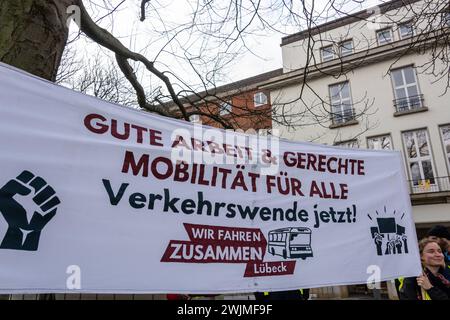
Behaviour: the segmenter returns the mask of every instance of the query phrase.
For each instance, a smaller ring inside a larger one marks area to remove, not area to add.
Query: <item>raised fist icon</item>
[[[55,215],[60,201],[53,188],[49,186],[45,180],[28,171],[23,171],[20,175],[6,183],[0,190],[0,211],[8,226],[6,233],[0,245],[0,249],[11,249],[32,251],[36,251],[38,247],[40,235],[42,230],[45,226]],[[32,201],[36,208],[24,208],[20,202],[20,196],[28,196],[32,196]]]

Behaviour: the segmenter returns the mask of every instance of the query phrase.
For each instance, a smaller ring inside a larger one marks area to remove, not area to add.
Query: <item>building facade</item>
[[[186,110],[190,113],[200,112],[189,117],[192,123],[201,123],[204,125],[219,128],[226,128],[223,123],[215,120],[215,117],[219,118],[227,124],[228,128],[239,129],[244,131],[251,130],[268,130],[272,128],[272,111],[269,91],[258,88],[260,84],[283,73],[283,69],[277,69],[271,71],[201,92],[187,96],[183,101]]]
[[[283,138],[299,141],[307,141],[350,148],[363,148],[401,151],[409,184],[414,219],[419,239],[424,235],[431,226],[437,224],[450,225],[450,93],[448,89],[449,66],[448,58],[438,59],[438,55],[449,51],[450,20],[448,2],[442,1],[393,1],[289,36],[282,39],[283,75],[273,78],[259,87],[270,91],[273,108],[282,108],[301,118],[306,125],[280,126],[274,120],[274,128],[279,129]],[[328,296],[345,297],[351,288],[328,289]],[[370,19],[372,11],[379,13],[374,24]]]
[[[419,229],[435,223],[449,223],[450,219],[450,96],[445,78],[438,82],[436,76],[427,72],[422,66],[434,60],[435,68],[448,71],[448,67],[432,56],[435,51],[422,49],[427,43],[438,40],[430,39],[430,33],[425,37],[414,28],[406,38],[402,38],[400,28],[404,22],[413,18],[407,15],[413,13],[409,6],[392,9],[399,18],[395,26],[387,20],[381,30],[390,30],[390,41],[379,44],[379,30],[363,27],[365,20],[354,22],[352,17],[344,18],[322,34],[316,34],[318,47],[313,53],[318,61],[323,61],[323,46],[319,46],[321,39],[349,39],[344,41],[353,42],[352,50],[344,56],[334,55],[331,59],[312,66],[301,100],[313,110],[323,114],[324,122],[319,125],[292,129],[274,124],[284,138],[300,141],[309,141],[346,147],[398,150],[402,152],[412,200],[414,218]],[[304,108],[298,99],[304,73],[302,59],[306,59],[304,47],[307,37],[307,32],[302,40],[300,34],[284,38],[282,46],[284,62],[284,74],[265,83],[261,88],[270,90],[273,108],[289,105],[296,112]],[[436,22],[434,37],[440,37],[443,31],[449,37],[450,27],[445,19]],[[416,11],[422,9],[423,1],[409,1]],[[372,47],[357,47],[362,43],[372,43]],[[393,1],[394,4],[405,4],[405,1]],[[358,37],[365,39],[358,42]]]

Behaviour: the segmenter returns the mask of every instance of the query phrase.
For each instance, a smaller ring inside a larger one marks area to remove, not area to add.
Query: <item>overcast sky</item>
[[[154,6],[157,10],[148,9],[147,19],[143,22],[139,21],[140,9],[138,0],[128,0],[124,2],[117,0],[110,0],[113,7],[122,3],[118,10],[112,17],[108,17],[100,21],[100,25],[112,33],[121,40],[123,44],[133,50],[142,53],[152,61],[156,56],[159,62],[156,66],[163,70],[169,70],[180,76],[189,83],[199,83],[198,78],[189,66],[181,59],[175,59],[173,53],[180,55],[185,54],[179,48],[189,49],[193,57],[210,49],[214,59],[214,52],[213,47],[218,43],[213,41],[206,43],[204,38],[200,38],[190,31],[181,33],[178,38],[178,42],[174,41],[168,46],[163,47],[167,42],[167,37],[161,36],[162,31],[169,29],[177,24],[187,23],[190,18],[189,14],[192,10],[192,4],[194,0],[171,0],[150,1],[151,6]],[[219,58],[231,60],[220,77],[215,79],[218,85],[235,81],[282,67],[282,63],[280,43],[282,36],[300,31],[302,27],[297,25],[286,27],[277,24],[276,17],[267,17],[267,10],[265,18],[272,19],[275,26],[286,34],[277,33],[268,29],[254,31],[246,37],[246,48],[237,42],[232,44],[230,51],[243,51],[239,56],[230,58],[230,55],[223,55]],[[101,48],[82,37],[76,41],[74,46],[79,54],[83,54],[87,58],[99,51],[111,56],[106,49]],[[378,0],[368,1],[351,1],[346,5],[347,11],[354,12],[378,4]],[[104,0],[93,0],[100,6],[85,5],[95,20],[105,15]],[[205,74],[213,65],[215,61],[211,60],[198,65],[199,72]],[[316,0],[313,5],[318,13],[327,6],[328,1]],[[148,73],[140,73],[142,83],[151,82]],[[338,17],[334,15],[328,17],[328,21]],[[71,30],[75,32],[77,28],[72,24]],[[162,47],[164,52],[159,53]],[[251,15],[250,10],[246,15]],[[307,1],[310,5],[313,1]],[[227,2],[223,1],[225,7]],[[299,0],[294,3],[301,3]],[[108,59],[104,60],[109,63]]]

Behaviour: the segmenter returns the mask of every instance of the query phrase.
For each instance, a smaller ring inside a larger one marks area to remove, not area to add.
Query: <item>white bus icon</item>
[[[274,255],[282,256],[284,259],[291,258],[300,258],[304,260],[308,257],[313,257],[313,254],[311,246],[311,229],[304,227],[288,227],[269,231],[268,242],[268,252]]]

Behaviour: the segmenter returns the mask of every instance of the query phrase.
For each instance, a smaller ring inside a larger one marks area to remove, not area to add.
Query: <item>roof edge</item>
[[[363,20],[374,14],[375,8],[379,8],[381,14],[418,2],[423,0],[393,0],[382,4],[365,9],[353,14],[349,14],[345,16],[316,26],[282,38],[281,46],[282,46],[301,40],[305,39],[311,36],[335,29],[342,26]]]

